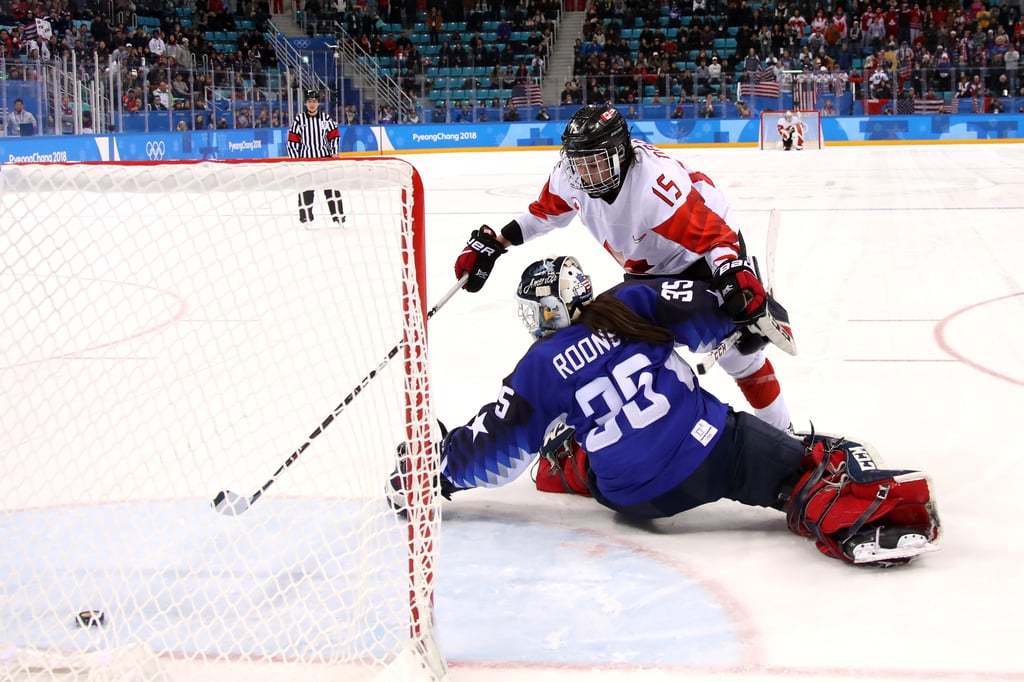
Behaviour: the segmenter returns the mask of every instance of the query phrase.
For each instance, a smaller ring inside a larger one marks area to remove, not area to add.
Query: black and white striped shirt
[[[326,111],[319,109],[316,114],[311,115],[304,109],[295,116],[288,133],[287,142],[288,154],[290,158],[319,158],[333,156],[338,152],[340,134],[337,124]]]

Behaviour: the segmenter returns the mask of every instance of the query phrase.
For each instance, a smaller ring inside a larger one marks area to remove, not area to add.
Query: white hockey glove
[[[766,295],[765,313],[747,326],[748,330],[764,338],[790,355],[797,355],[797,349],[786,309],[770,295]]]

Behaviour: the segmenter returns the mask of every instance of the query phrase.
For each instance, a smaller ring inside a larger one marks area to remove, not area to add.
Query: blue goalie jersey
[[[550,427],[561,421],[575,429],[576,440],[586,451],[599,489],[611,502],[626,505],[644,502],[670,490],[691,475],[713,449],[724,424],[729,407],[701,388],[689,365],[675,352],[673,344],[628,341],[595,333],[582,324],[573,324],[535,342],[505,380],[495,401],[484,406],[470,422],[453,430],[445,441],[441,471],[457,488],[496,487],[509,482],[530,468]],[[678,344],[698,353],[709,351],[736,328],[720,307],[720,300],[707,282],[667,279],[629,280],[608,291],[636,313],[672,331]]]

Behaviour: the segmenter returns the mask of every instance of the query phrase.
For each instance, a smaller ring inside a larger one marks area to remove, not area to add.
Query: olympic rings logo
[[[297,49],[304,49],[310,47],[310,41],[305,39],[295,40],[291,41],[293,46]]]
[[[166,152],[165,142],[161,141],[147,141],[146,146],[146,155],[151,160],[162,160]]]

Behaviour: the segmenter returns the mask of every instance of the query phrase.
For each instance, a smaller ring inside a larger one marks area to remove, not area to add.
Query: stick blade
[[[232,491],[225,490],[218,493],[210,504],[215,511],[223,515],[230,516],[236,516],[245,512],[249,508],[250,503],[248,498]]]

